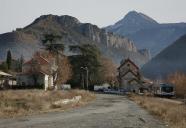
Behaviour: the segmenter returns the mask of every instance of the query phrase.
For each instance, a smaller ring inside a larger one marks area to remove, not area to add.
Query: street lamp
[[[89,86],[88,83],[88,68],[86,67],[81,67],[81,69],[86,70],[86,81],[87,91]]]

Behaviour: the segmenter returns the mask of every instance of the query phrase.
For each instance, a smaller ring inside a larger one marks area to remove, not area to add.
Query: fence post
[[[184,96],[184,103],[186,106],[186,93]]]

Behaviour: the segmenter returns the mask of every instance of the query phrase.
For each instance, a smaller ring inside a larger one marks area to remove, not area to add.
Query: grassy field
[[[186,105],[174,103],[175,102],[166,102],[165,100],[161,100],[161,98],[149,97],[145,96],[131,95],[130,98],[131,99],[146,109],[151,113],[159,117],[169,124],[169,127],[174,128],[186,128]]]
[[[21,116],[25,115],[41,113],[45,112],[63,110],[71,108],[80,106],[85,104],[94,99],[95,99],[95,95],[89,92],[80,90],[62,91],[53,91],[33,90],[8,90],[6,91],[0,91],[0,117],[3,118],[7,118]],[[76,96],[80,96],[82,97],[81,100],[75,103],[72,103],[62,104],[57,105],[54,103],[63,99],[71,99]]]

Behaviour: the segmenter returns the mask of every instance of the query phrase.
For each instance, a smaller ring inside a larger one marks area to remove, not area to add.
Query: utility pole
[[[86,82],[87,90],[89,90],[89,86],[88,79],[89,72],[87,67],[81,67],[81,69],[86,70]]]
[[[89,73],[88,75],[88,68],[86,67],[87,78],[86,83],[87,81],[87,90],[89,90],[89,88],[88,77]]]
[[[84,79],[84,74],[82,72],[82,81],[83,89],[85,89],[84,82],[85,84]]]

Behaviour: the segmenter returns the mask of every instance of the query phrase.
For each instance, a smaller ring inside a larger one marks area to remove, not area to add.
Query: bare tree
[[[54,85],[58,86],[67,82],[72,76],[72,68],[70,63],[68,59],[68,57],[64,56],[62,57],[57,58],[59,59],[58,68],[56,72],[55,78],[54,81]]]
[[[112,85],[118,84],[117,83],[117,67],[113,62],[113,61],[105,57],[102,57],[101,59],[101,63],[102,67],[100,71],[100,72],[102,75],[103,82],[106,82]]]
[[[51,34],[46,34],[48,35],[44,35],[44,40],[42,40],[43,44],[44,45],[46,50],[50,52],[52,54],[56,61],[57,66],[57,70],[53,72],[54,84],[54,86],[57,86],[61,84],[66,82],[71,76],[71,67],[69,62],[68,61],[67,57],[66,57],[63,55],[64,45],[61,41],[62,37],[57,35]]]

